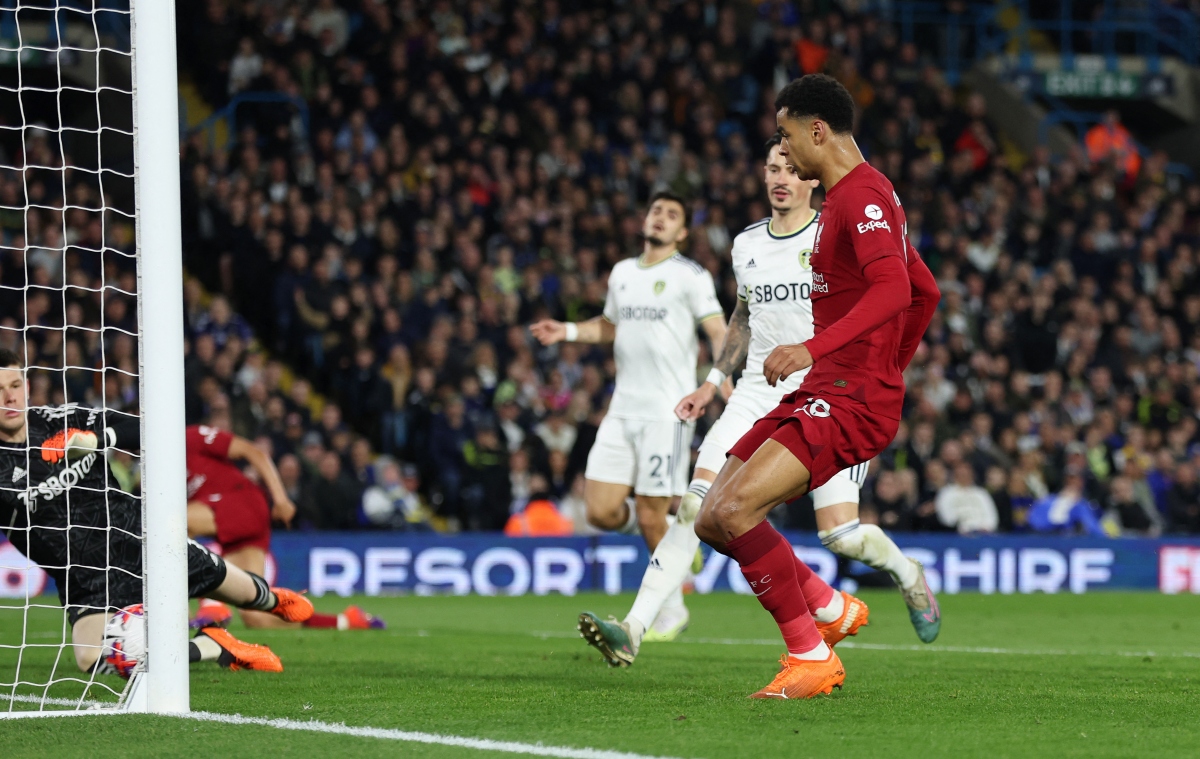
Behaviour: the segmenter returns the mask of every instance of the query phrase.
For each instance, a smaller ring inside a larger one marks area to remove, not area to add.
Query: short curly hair
[[[853,99],[849,92],[839,81],[825,74],[809,74],[793,81],[780,90],[775,101],[776,110],[784,109],[789,117],[797,119],[809,117],[818,118],[828,124],[833,132],[841,134],[852,132],[855,108]]]

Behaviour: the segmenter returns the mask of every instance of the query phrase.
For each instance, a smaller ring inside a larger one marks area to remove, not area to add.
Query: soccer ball
[[[146,644],[145,616],[142,604],[135,604],[122,609],[109,619],[105,628],[102,651],[105,661],[117,674],[127,679],[131,676],[144,659]]]

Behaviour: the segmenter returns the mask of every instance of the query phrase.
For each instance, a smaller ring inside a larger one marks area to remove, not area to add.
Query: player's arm
[[[905,328],[900,340],[898,352],[899,365],[902,371],[906,369],[914,356],[935,313],[941,296],[936,280],[911,243],[908,247],[908,272],[911,289],[911,302],[906,312]]]
[[[562,322],[546,319],[531,325],[530,330],[533,335],[543,345],[550,345],[560,342],[571,342],[596,344],[614,342],[616,334],[616,325],[604,316],[598,316],[583,322]]]
[[[862,270],[869,286],[860,300],[844,317],[828,327],[819,335],[802,344],[776,347],[764,363],[764,373],[771,386],[793,374],[809,367],[821,357],[840,349],[897,317],[911,305],[911,293],[904,264],[898,256],[885,256],[870,263]]]
[[[120,412],[102,412],[97,409],[77,408],[67,416],[65,429],[46,439],[41,445],[41,458],[48,463],[55,464],[65,459],[73,461],[105,447],[111,447],[130,452],[140,451],[140,418]]]
[[[697,389],[680,401],[675,410],[677,417],[686,420],[698,418],[719,389],[726,399],[732,390],[732,381],[728,378],[744,365],[748,352],[750,340],[749,311],[747,302],[739,298],[723,336],[714,366],[703,384]],[[720,320],[711,319],[703,322],[707,333],[709,324]],[[715,348],[717,344],[712,332],[708,332],[709,337]]]
[[[270,493],[273,501],[272,517],[289,526],[296,512],[296,507],[289,498],[278,471],[270,457],[247,439],[234,435],[229,446],[228,455],[229,459],[238,459],[246,461],[254,468]]]

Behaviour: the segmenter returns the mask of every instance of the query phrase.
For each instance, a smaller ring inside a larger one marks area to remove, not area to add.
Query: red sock
[[[810,651],[822,643],[822,638],[807,607],[800,587],[813,573],[807,566],[795,559],[792,546],[765,520],[751,530],[727,543],[730,556],[740,563],[743,574],[762,606],[771,613],[780,629],[789,652],[800,653]]]
[[[336,629],[338,626],[338,615],[334,615],[315,613],[303,623],[303,627],[316,628],[329,628]]]
[[[795,560],[798,576],[803,570],[808,570],[808,578],[801,582],[801,590],[810,613],[815,615],[816,611],[829,605],[835,592],[823,579],[809,568],[800,558],[796,556]]]

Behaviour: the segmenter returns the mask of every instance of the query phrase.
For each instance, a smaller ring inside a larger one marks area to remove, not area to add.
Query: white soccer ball
[[[144,611],[142,604],[135,604],[122,609],[109,619],[105,628],[102,651],[106,663],[119,675],[128,679],[143,661],[146,648],[146,632]]]

